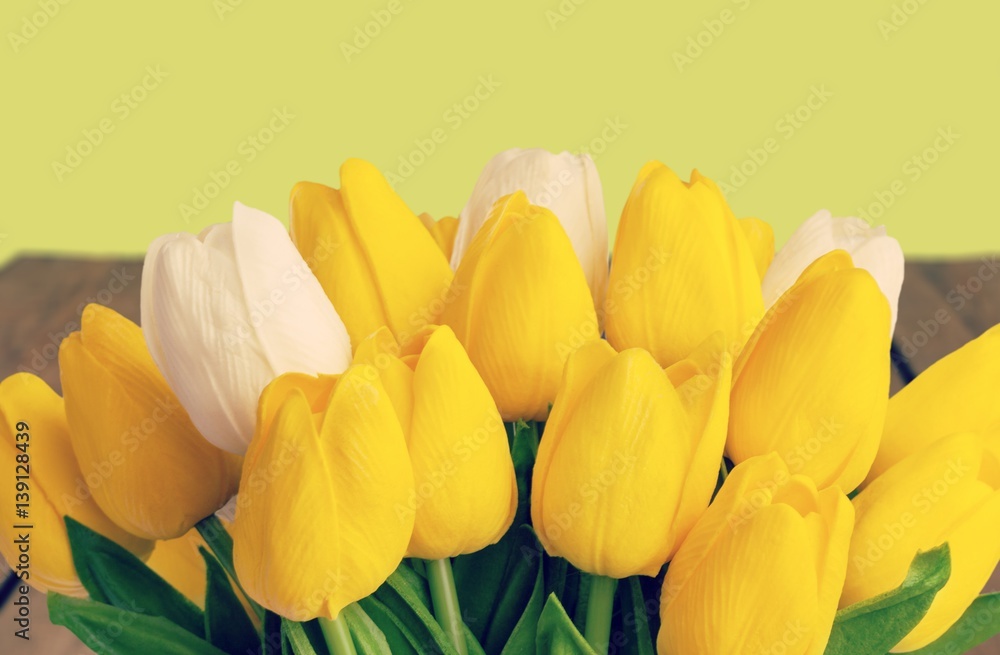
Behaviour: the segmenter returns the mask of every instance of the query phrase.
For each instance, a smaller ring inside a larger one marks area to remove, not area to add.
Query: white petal
[[[810,264],[821,256],[833,250],[842,249],[851,255],[855,265],[868,271],[873,276],[889,303],[891,311],[890,334],[894,330],[897,314],[898,302],[904,275],[904,257],[899,243],[887,234],[884,226],[870,227],[863,219],[852,217],[834,218],[828,210],[821,210],[802,224],[777,253],[762,282],[763,294],[766,308],[772,306]]]
[[[502,152],[490,160],[479,177],[468,202],[459,217],[459,225],[454,244],[451,265],[456,268],[478,230],[487,219],[493,204],[501,197],[519,190],[524,191],[530,202],[552,210],[569,236],[586,275],[596,302],[601,307],[608,276],[608,235],[601,183],[592,159],[587,155],[574,155],[567,152],[556,154],[537,149],[513,149]]]

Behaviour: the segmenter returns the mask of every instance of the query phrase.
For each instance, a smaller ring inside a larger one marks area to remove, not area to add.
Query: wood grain
[[[18,371],[32,371],[58,390],[57,344],[68,333],[78,328],[81,311],[88,302],[102,303],[138,322],[141,262],[133,260],[79,260],[34,257],[15,260],[0,272],[0,378]],[[1000,260],[993,256],[965,261],[907,263],[895,340],[917,373],[1000,321]],[[89,652],[71,633],[48,622],[43,595],[32,592],[32,640],[27,643],[12,637],[12,606],[0,607],[0,653],[67,655]],[[1000,637],[971,651],[976,655],[1000,655]],[[986,590],[1000,591],[1000,574],[995,573]],[[894,369],[892,381],[894,391],[902,387],[904,378]],[[0,561],[0,574],[7,571]]]

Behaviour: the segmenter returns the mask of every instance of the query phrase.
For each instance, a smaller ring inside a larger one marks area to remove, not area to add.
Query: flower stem
[[[426,560],[433,607],[435,616],[438,622],[444,630],[460,655],[467,655],[468,651],[465,638],[461,614],[450,559]]]
[[[232,539],[221,521],[215,515],[211,515],[194,525],[199,533],[214,555],[253,610],[257,617],[258,623],[262,623],[265,613],[263,608],[249,596],[242,586],[236,574],[233,562],[233,544]]]
[[[726,461],[724,457],[722,457],[720,465],[720,469],[721,479],[724,484],[728,476],[729,472],[727,468]]]
[[[610,639],[613,604],[618,580],[606,576],[591,576],[585,627],[585,637],[587,641],[598,655],[607,655]]]
[[[331,655],[357,655],[353,640],[342,614],[333,620],[322,617],[318,619],[325,640]]]

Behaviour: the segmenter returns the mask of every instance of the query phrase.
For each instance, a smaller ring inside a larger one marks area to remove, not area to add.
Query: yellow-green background
[[[226,220],[236,198],[287,219],[287,191],[299,179],[338,183],[338,162],[349,156],[364,157],[388,171],[437,127],[445,128],[447,139],[398,189],[415,211],[459,212],[484,162],[496,151],[517,145],[574,150],[600,136],[607,119],[628,126],[597,160],[612,230],[632,180],[645,159],[657,158],[684,172],[693,167],[722,180],[770,136],[781,146],[730,200],[738,214],[765,217],[776,226],[779,242],[817,208],[855,214],[899,178],[907,189],[880,218],[911,254],[951,255],[1000,249],[1000,226],[992,200],[1000,133],[997,119],[1000,4],[965,0],[852,0],[836,3],[772,0],[628,3],[605,0],[487,3],[462,1],[398,0],[401,10],[350,63],[341,50],[388,0],[349,3],[243,0],[222,14],[223,1],[157,3],[111,0],[71,0],[15,53],[10,39],[39,8],[39,0],[4,0],[0,16],[6,39],[0,47],[3,124],[0,261],[22,252],[141,253],[154,236]],[[242,172],[203,212],[185,222],[178,207],[231,159],[240,159]],[[106,116],[116,128],[64,181],[58,181],[51,165]],[[264,127],[276,107],[296,116],[252,163],[237,152],[241,142]],[[141,80],[146,66],[158,66],[169,75],[124,121],[110,107]],[[475,90],[479,76],[491,76],[501,85],[457,130],[444,117],[450,106]],[[915,182],[903,172],[907,160],[933,144],[938,129],[950,127],[960,138]],[[727,8],[734,18],[693,63],[679,71],[673,56]],[[813,85],[824,87],[834,95],[787,141],[776,123],[806,100]],[[891,21],[894,8],[913,13],[886,39],[878,21]],[[569,14],[553,28],[551,13]]]

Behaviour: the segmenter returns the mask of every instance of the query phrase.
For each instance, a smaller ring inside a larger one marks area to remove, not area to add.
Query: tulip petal
[[[426,212],[419,215],[421,222],[430,233],[446,258],[450,260],[452,254],[454,241],[458,230],[459,222],[456,217],[446,216],[436,220]]]
[[[753,255],[754,263],[759,276],[763,280],[768,269],[775,256],[775,241],[773,229],[767,222],[756,218],[737,219],[737,223],[742,230]]]

